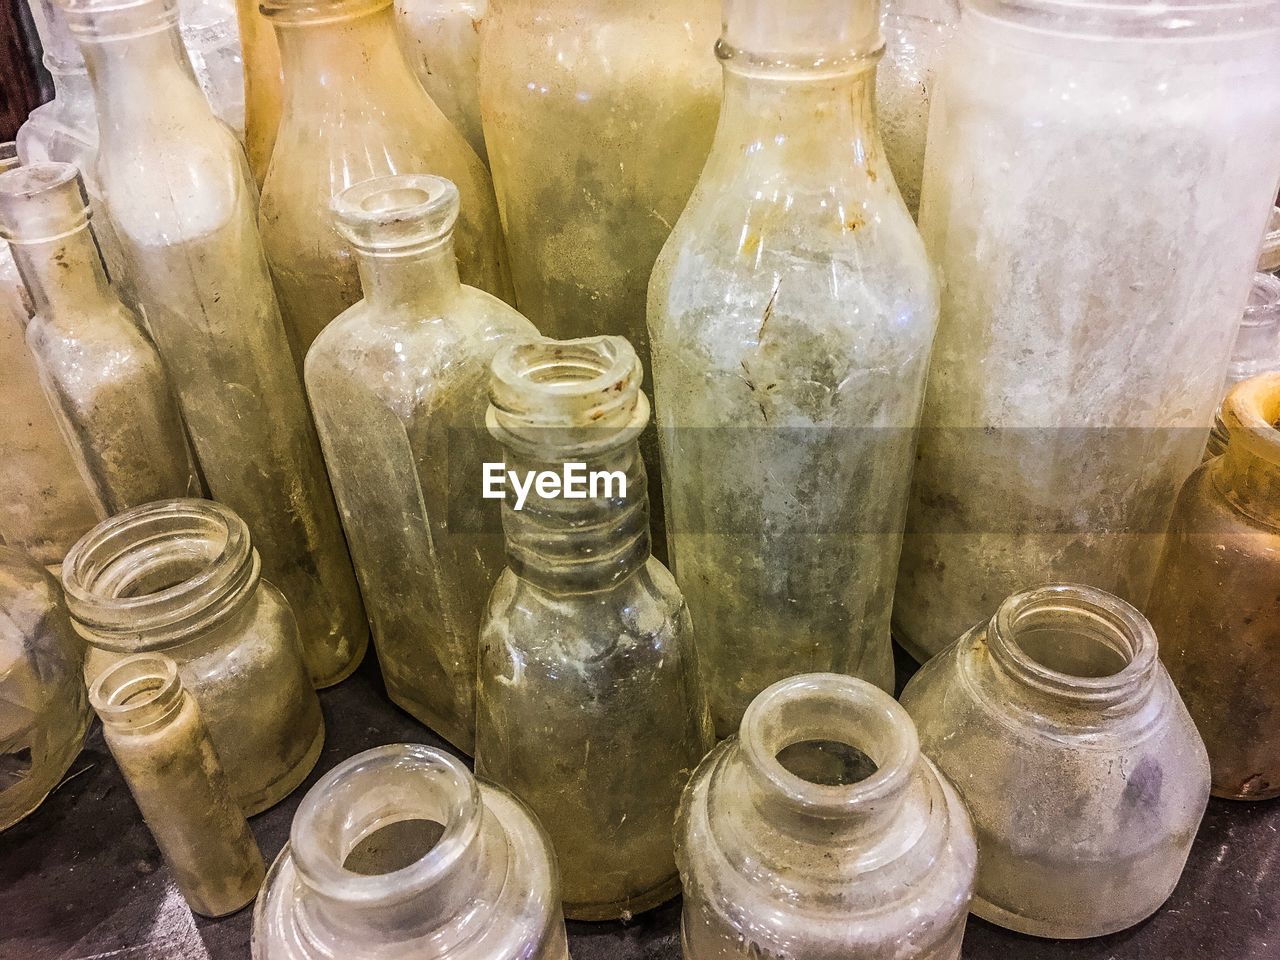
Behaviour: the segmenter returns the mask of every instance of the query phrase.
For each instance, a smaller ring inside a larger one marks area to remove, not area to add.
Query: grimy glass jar
[[[823,673],[796,676],[774,684],[754,699],[743,716],[739,735],[722,743],[699,766],[684,794],[676,826],[677,856],[684,888],[682,935],[685,960],[755,960],[766,956],[824,960],[959,960],[977,858],[973,826],[955,790],[921,754],[911,719],[889,695],[863,680]]]
[[[282,107],[282,70],[279,50],[274,31],[259,9],[259,0],[235,0],[243,61],[245,108],[245,149],[255,183],[261,187],[266,175],[278,128]]]
[[[459,192],[449,180],[427,175],[400,175],[369,180],[341,192],[333,204],[337,230],[354,248],[366,297],[322,331],[306,357],[306,384],[372,628],[379,662],[390,698],[465,753],[474,750],[476,640],[482,612],[504,560],[497,502],[480,498],[476,483],[484,461],[500,461],[500,451],[485,429],[489,362],[503,343],[538,336],[535,328],[511,307],[490,294],[460,283],[452,235],[459,208]]]
[[[91,715],[82,674],[85,644],[72,628],[58,583],[41,565],[20,551],[0,544],[0,830],[7,829],[34,811],[62,778],[81,749]]]
[[[25,328],[32,314],[30,300],[8,245],[0,242],[0,368],[5,374],[0,380],[0,542],[22,550],[43,564],[57,565],[71,545],[97,521],[96,510],[42,389],[36,364],[25,342]],[[0,143],[0,174],[19,166],[14,143]]]
[[[1204,745],[1157,654],[1156,635],[1141,614],[1128,603],[1093,587],[1052,584],[1017,593],[1001,603],[990,621],[979,624],[926,664],[909,683],[900,699],[919,731],[921,749],[950,779],[966,803],[976,829],[980,856],[972,911],[984,919],[1022,933],[1051,938],[1089,938],[1125,929],[1149,916],[1169,897],[1181,874],[1209,797],[1209,768]]]
[[[63,163],[37,163],[0,174],[0,237],[8,242],[35,309],[25,335],[47,397],[69,448],[102,518],[156,499],[199,495],[203,492],[191,458],[180,413],[159,355],[134,316],[110,289],[89,224],[90,211],[76,167]]]
[[[329,960],[340,957],[376,957],[380,960],[569,960],[555,861],[548,838],[528,809],[503,790],[475,780],[459,760],[424,745],[394,744],[363,752],[339,764],[307,793],[293,820],[289,842],[272,866],[255,910],[252,949],[253,960]]]
[[[90,690],[90,701],[102,721],[104,738],[189,907],[203,916],[218,917],[233,913],[254,900],[265,873],[265,863],[243,812],[236,802],[195,699],[184,689],[176,662],[161,653],[144,653],[124,658],[102,672]]]
[[[1230,390],[1236,384],[1257,375],[1280,370],[1280,277],[1265,273],[1256,273],[1248,300],[1236,337],[1226,376],[1226,391]],[[1228,432],[1220,406],[1206,449],[1206,457],[1219,455],[1225,450],[1228,439]]]
[[[944,276],[940,327],[934,346],[894,615],[895,635],[918,660],[937,652],[1012,592],[1038,580],[1081,581],[1141,604],[1150,590],[1175,492],[1202,456],[1280,173],[1280,6],[1267,0],[1218,0],[1176,5],[1112,0],[968,0],[934,92],[920,222],[928,250]]]
[[[335,684],[356,668],[368,643],[368,628],[302,385],[288,360],[289,349],[255,222],[255,193],[241,146],[225,125],[215,119],[192,77],[177,33],[175,0],[62,0],[87,61],[99,108],[101,147],[96,168],[111,220],[128,253],[129,269],[145,305],[148,325],[174,385],[210,495],[241,515],[253,533],[268,579],[284,593],[298,616],[307,663],[316,686]]]
[[[398,45],[392,0],[263,0],[262,9],[276,30],[284,69],[283,114],[262,195],[260,223],[295,359],[300,370],[308,347],[323,327],[361,298],[357,266],[346,243],[333,229],[330,206],[333,197],[349,186],[377,176],[406,173],[427,173],[452,179],[461,193],[461,210],[455,239],[462,281],[513,302],[499,215],[488,171],[467,142],[426,94]]]
[[[140,506],[103,522],[84,536],[67,555],[61,574],[74,625],[90,644],[84,675],[90,685],[108,668],[131,653],[162,652],[176,660],[185,687],[197,701],[238,803],[249,816],[277,804],[306,777],[318,757],[325,733],[318,699],[310,683],[299,645],[297,624],[286,600],[276,588],[260,577],[261,565],[244,521],[223,505],[204,500],[176,499]]]
[[[395,0],[395,8],[402,45],[424,88],[448,119],[464,136],[482,161],[488,161],[481,121],[479,93],[480,27],[488,9],[488,0]]]
[[[889,624],[917,427],[938,307],[937,287],[919,235],[890,174],[875,123],[873,80],[882,45],[875,0],[726,0],[724,34],[717,49],[726,73],[720,126],[702,177],[658,261],[650,286],[649,316],[671,565],[694,617],[717,736],[731,735],[754,696],[772,683],[800,672],[831,671],[855,675],[891,691],[894,683]]]
[[[563,877],[565,914],[575,920],[626,918],[672,898],[679,890],[670,826],[688,776],[713,743],[709,714],[698,679],[690,616],[673,577],[651,554],[645,475],[636,440],[650,416],[638,358],[625,338],[603,337],[574,341],[543,340],[505,347],[494,357],[489,427],[506,449],[503,519],[508,563],[493,592],[481,630],[476,729],[476,772],[511,790],[531,807],[550,833]]]
[[[1164,553],[1146,610],[1160,638],[1162,657],[1205,741],[1212,770],[1214,794],[1235,799],[1264,799],[1280,795],[1280,644],[1276,643],[1280,614],[1280,428],[1280,373],[1272,372],[1236,384],[1224,404],[1222,418],[1229,440],[1225,454],[1201,466],[1185,483],[1175,505]]]

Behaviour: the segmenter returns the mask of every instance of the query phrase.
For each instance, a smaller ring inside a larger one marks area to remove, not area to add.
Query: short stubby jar
[[[162,651],[177,662],[183,685],[196,698],[235,798],[248,817],[277,804],[302,782],[316,762],[325,736],[321,709],[302,656],[297,624],[285,596],[260,576],[260,561],[245,523],[226,506],[206,500],[172,499],[145,504],[108,519],[89,531],[69,552],[62,567],[63,584],[74,625],[90,644],[84,674],[90,686],[102,671],[126,655]]]
[[[557,867],[548,837],[529,810],[504,790],[477,782],[459,759],[424,745],[394,744],[362,752],[338,765],[307,792],[292,823],[290,839],[268,873],[255,910],[252,944],[253,960],[328,960],[359,957],[383,960],[569,960]]]
[[[1209,797],[1209,764],[1204,744],[1158,656],[1155,632],[1136,608],[1106,592],[1087,586],[1051,583],[1006,598],[990,621],[978,625],[928,662],[903,690],[902,703],[916,723],[923,752],[949,777],[966,802],[976,828],[981,856],[972,910],[978,916],[1018,932],[1050,938],[1084,938],[1112,933],[1132,926],[1156,911],[1172,892],[1183,869]]]
[[[973,827],[957,793],[922,754],[909,716],[892,698],[866,681],[820,672],[779,681],[757,696],[745,712],[738,735],[723,742],[699,766],[685,792],[676,824],[676,856],[684,889],[682,936],[685,960],[755,960],[762,957],[801,957],[807,960],[952,960],[959,958],[977,859]]]

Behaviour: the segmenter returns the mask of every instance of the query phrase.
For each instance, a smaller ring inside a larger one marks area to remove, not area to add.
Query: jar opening
[[[378,828],[359,841],[345,857],[343,864],[344,870],[367,876],[374,876],[396,872],[418,862],[435,848],[445,831],[445,825],[434,820],[418,818],[395,821]]]
[[[858,747],[840,741],[823,739],[799,741],[783,747],[774,757],[784,769],[803,780],[822,786],[841,786],[861,782],[874,774],[878,769],[876,762]]]

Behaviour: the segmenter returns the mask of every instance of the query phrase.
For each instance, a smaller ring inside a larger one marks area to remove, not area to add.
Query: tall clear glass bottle
[[[138,319],[118,300],[108,283],[89,225],[90,212],[76,167],[69,164],[43,162],[0,174],[0,237],[8,242],[35,310],[24,337],[39,370],[40,380],[72,456],[103,517],[154,500],[203,494],[190,454],[183,424],[165,369],[155,348],[142,331]]]
[[[236,0],[238,22],[242,48],[245,98],[245,148],[255,183],[261,188],[267,172],[277,133],[282,108],[283,84],[279,49],[274,30],[261,12],[258,0]]]
[[[569,960],[554,854],[546,834],[525,806],[505,791],[474,779],[463,763],[443,752],[423,745],[394,744],[365,751],[340,763],[309,790],[292,822],[289,841],[270,870],[254,913],[253,960],[329,960],[340,957],[376,957],[380,960]]]
[[[926,245],[945,279],[895,607],[895,636],[923,660],[981,619],[984,611],[1029,582],[1047,579],[1085,582],[1141,604],[1149,592],[1177,487],[1201,459],[1280,175],[1280,56],[1280,7],[1265,0],[1214,0],[1188,5],[1079,0],[969,0],[940,72],[933,102],[920,222]]]
[[[226,126],[215,119],[193,79],[177,34],[175,0],[62,0],[87,61],[98,105],[101,139],[97,170],[110,217],[128,253],[130,272],[146,306],[149,327],[173,380],[202,471],[213,497],[234,509],[252,528],[266,574],[296,609],[308,663],[316,685],[334,684],[356,667],[369,637],[356,583],[301,384],[287,360],[288,346],[255,222],[255,193],[241,146]]]
[[[464,139],[424,91],[398,45],[392,0],[263,0],[262,9],[276,29],[284,70],[283,116],[263,190],[260,219],[264,243],[279,293],[286,328],[299,370],[312,340],[329,322],[361,298],[357,266],[346,243],[332,230],[331,199],[348,186],[378,176],[403,173],[427,173],[452,179],[461,193],[461,211],[455,237],[462,281],[513,302],[501,224],[488,171]]]
[[[1265,273],[1257,273],[1254,278],[1247,305],[1237,333],[1226,377],[1226,392],[1236,384],[1259,374],[1280,370],[1280,277]],[[1225,450],[1229,435],[1220,406],[1206,449],[1206,457],[1219,455]]]
[[[974,882],[977,854],[973,826],[955,789],[920,752],[917,735],[908,715],[888,694],[858,679],[832,674],[807,674],[777,682],[754,699],[744,715],[739,734],[718,746],[699,766],[683,796],[676,828],[677,855],[684,887],[682,938],[684,960],[755,960],[766,957],[795,957],[810,960],[958,960]]]
[[[44,393],[35,362],[26,344],[25,329],[31,315],[31,302],[8,246],[0,243],[0,368],[5,374],[0,380],[0,542],[24,551],[43,564],[56,565],[83,532],[98,520],[87,486],[80,475]],[[19,167],[15,143],[0,143],[0,174]]]
[[[799,672],[845,672],[893,690],[889,621],[918,419],[938,307],[936,284],[919,235],[890,174],[875,124],[872,90],[881,44],[875,0],[727,0],[719,54],[725,69],[724,106],[708,164],[652,275],[649,313],[671,561],[698,629],[702,662],[718,736],[732,735],[752,698],[770,684]]]
[[[465,137],[480,158],[488,163],[481,120],[479,93],[480,27],[488,9],[488,0],[394,0],[402,45],[424,88],[449,120]]]
[[[686,781],[713,741],[710,718],[698,679],[690,618],[679,590],[667,569],[651,556],[644,468],[636,440],[649,420],[637,354],[623,337],[604,337],[575,341],[542,340],[503,348],[494,359],[489,427],[506,448],[506,469],[525,485],[525,496],[508,483],[503,511],[508,565],[494,589],[481,631],[477,699],[476,770],[526,801],[549,831],[560,864],[566,916],[576,919],[624,918],[657,905],[679,892],[670,826]]]
[[[490,360],[503,343],[537,336],[537,330],[515,310],[489,294],[460,283],[452,236],[459,209],[458,189],[449,181],[426,174],[376,178],[345,190],[333,201],[337,230],[355,250],[366,297],[323,330],[308,353],[305,380],[365,602],[389,697],[467,754],[474,749],[476,639],[482,611],[503,563],[498,504],[479,498],[476,484],[483,462],[501,459],[484,426]]]
[[[1280,650],[1277,643],[1277,604],[1280,597],[1280,391],[1280,373],[1271,372],[1235,385],[1224,404],[1222,422],[1229,436],[1225,454],[1201,466],[1184,484],[1175,506],[1165,548],[1147,610],[1161,641],[1161,654],[1208,748],[1214,794],[1235,799],[1265,799],[1280,795]]]

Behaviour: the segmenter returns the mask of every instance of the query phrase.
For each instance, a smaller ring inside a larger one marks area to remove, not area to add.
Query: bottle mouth
[[[302,24],[311,25],[352,18],[376,12],[390,6],[393,0],[261,0],[260,9],[262,15],[281,25]]]
[[[1262,374],[1240,382],[1232,388],[1223,402],[1221,418],[1229,438],[1226,453],[1227,457],[1252,456],[1272,465],[1280,466],[1280,371]]]
[[[226,506],[207,500],[173,499],[146,504],[117,515],[95,526],[74,545],[63,561],[62,580],[74,626],[92,643],[108,650],[131,653],[161,649],[186,640],[222,622],[249,599],[259,580],[260,562],[244,522]]]
[[[482,814],[479,786],[463,764],[447,753],[421,744],[394,744],[362,752],[335,767],[307,792],[293,821],[290,838],[292,854],[302,880],[324,898],[350,904],[386,905],[411,899],[443,880],[468,852],[479,834]],[[348,860],[361,843],[380,831],[411,821],[430,821],[443,827],[437,841],[408,864],[387,872],[372,873],[350,869]]]
[[[1015,594],[1003,602],[992,619],[986,636],[992,657],[1008,675],[1024,685],[1056,699],[1087,707],[1103,708],[1123,701],[1147,685],[1158,664],[1156,635],[1149,622],[1135,607],[1105,591],[1082,585],[1053,583]]]
[[[39,244],[58,240],[83,229],[90,220],[90,210],[82,179],[77,168],[70,163],[43,162],[24,166],[15,166],[0,173],[0,238],[14,244]],[[0,156],[0,171],[4,162]]]
[[[965,12],[1049,33],[1114,41],[1162,41],[1209,38],[1236,39],[1246,35],[1273,32],[1280,28],[1280,12],[1270,0],[1167,0],[1158,4],[1139,0],[966,0]]]
[[[895,804],[913,777],[919,756],[918,736],[908,713],[894,699],[872,684],[842,674],[804,674],[775,683],[755,698],[745,712],[740,727],[740,741],[755,781],[770,795],[803,814],[836,820],[873,815]],[[821,745],[817,748],[847,765],[840,753],[863,756],[874,766],[873,772],[844,783],[845,777],[804,776],[796,764],[786,762],[787,754],[800,745]]]
[[[57,0],[69,32],[81,42],[124,39],[145,35],[176,27],[179,20],[178,0]]]
[[[788,0],[787,4],[773,0],[724,0],[721,36],[716,46],[716,54],[725,65],[744,70],[799,70],[833,74],[872,68],[884,51],[884,42],[880,32],[879,5],[871,0]]]
[[[338,194],[330,204],[338,232],[359,251],[373,254],[404,255],[417,254],[441,244],[451,236],[460,210],[460,196],[457,186],[447,178],[422,174],[377,177],[357,184]]]
[[[105,725],[139,732],[164,722],[180,708],[182,687],[175,661],[161,653],[144,653],[122,658],[102,672],[88,690],[90,702]]]

